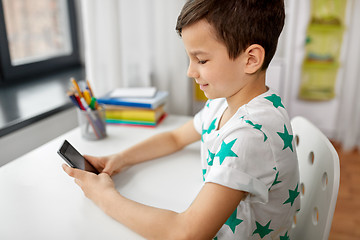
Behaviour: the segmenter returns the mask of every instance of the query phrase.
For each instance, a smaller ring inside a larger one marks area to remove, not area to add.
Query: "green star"
[[[295,200],[299,194],[300,192],[298,190],[298,183],[296,187],[294,190],[289,189],[288,192],[289,190],[289,198],[282,204],[285,204],[290,203],[291,205],[292,206]]]
[[[278,172],[277,170],[276,176],[274,180],[274,181],[269,189],[269,192],[272,187],[273,186],[282,182],[283,181],[278,181],[279,170]]]
[[[205,181],[205,175],[207,171],[206,169],[202,169],[203,177],[203,181]]]
[[[253,125],[253,128],[258,130],[262,132],[264,136],[264,142],[266,141],[268,137],[267,136],[261,129],[262,127],[262,125],[252,123],[250,120],[245,120],[245,122],[251,125],[252,127]]]
[[[242,220],[237,218],[237,209],[235,209],[235,210],[232,214],[227,220],[225,224],[229,226],[233,233],[235,233],[235,229],[237,225],[238,225],[242,222],[244,221]]]
[[[210,107],[210,102],[211,104],[212,99],[209,99],[206,105],[206,107],[210,108],[208,107]]]
[[[280,240],[290,240],[289,235],[288,237],[288,232],[286,232],[284,236],[280,236]]]
[[[207,162],[209,166],[212,166],[213,165],[213,161],[215,156],[215,154],[210,152],[210,150],[208,150],[208,155]]]
[[[238,157],[231,149],[237,139],[234,139],[234,140],[230,142],[227,144],[223,141],[221,145],[221,147],[219,151],[216,155],[220,160],[220,165],[222,164],[226,157]]]
[[[214,130],[216,127],[215,123],[216,123],[217,118],[215,118],[211,123],[207,131],[208,134],[210,134],[212,130]]]
[[[252,123],[252,121],[248,120],[246,120],[244,121],[254,127],[254,129],[261,130],[262,126],[262,125]]]
[[[201,141],[204,142],[203,137],[207,132],[207,130],[203,129],[202,128]]]
[[[215,123],[216,123],[217,118],[215,118],[211,123],[208,129],[207,130],[204,128],[204,124],[202,127],[201,141],[203,142],[203,137],[206,133],[208,134],[212,133],[210,132],[213,131],[216,127]]]
[[[282,103],[281,100],[281,98],[275,94],[273,94],[270,96],[264,98],[266,99],[273,103],[273,106],[276,108],[281,107],[285,108]]]
[[[267,235],[271,232],[275,230],[271,229],[269,229],[269,228],[271,221],[271,220],[264,226],[263,226],[259,223],[256,221],[256,227],[257,227],[255,231],[254,231],[252,235],[256,234],[256,233],[260,235],[261,239],[262,238]]]
[[[284,125],[284,133],[278,132],[277,133],[282,139],[284,142],[284,146],[282,150],[286,149],[288,147],[290,148],[293,153],[293,150],[292,143],[293,137],[294,136],[289,134],[285,124]]]

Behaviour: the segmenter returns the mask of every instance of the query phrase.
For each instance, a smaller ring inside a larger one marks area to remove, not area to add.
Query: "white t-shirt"
[[[290,122],[286,111],[279,96],[271,90],[256,97],[247,104],[241,106],[233,117],[218,131],[218,125],[223,113],[227,107],[226,99],[209,100],[201,111],[194,116],[194,124],[197,131],[202,135],[201,144],[201,156],[204,181],[218,184],[250,193],[242,200],[235,211],[222,227],[214,239],[281,239],[288,239],[294,215],[300,208],[300,193],[298,165]]]

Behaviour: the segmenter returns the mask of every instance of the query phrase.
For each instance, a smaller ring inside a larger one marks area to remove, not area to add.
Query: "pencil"
[[[71,81],[73,85],[78,93],[80,98],[84,97],[83,96],[82,92],[81,92],[80,88],[77,83],[75,79],[73,78],[71,78]]]
[[[84,90],[83,93],[84,98],[87,104],[90,105],[91,101],[91,97],[90,92],[89,90]]]
[[[92,89],[90,85],[90,82],[87,80],[86,79],[88,89],[89,89],[91,96],[94,97],[94,94]]]
[[[79,99],[81,99],[78,94],[74,94],[76,101],[77,101],[79,106],[81,110],[85,110],[85,108],[81,102],[81,100]]]
[[[81,109],[79,104],[75,97],[74,93],[70,91],[68,91],[67,94],[70,99],[73,103],[74,105],[80,109]]]

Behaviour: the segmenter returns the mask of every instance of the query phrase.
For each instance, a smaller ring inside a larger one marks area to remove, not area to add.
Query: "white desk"
[[[108,137],[100,141],[86,141],[81,138],[79,129],[77,128],[61,136],[0,168],[0,240],[25,239],[59,239],[63,240],[80,239],[102,239],[106,240],[117,239],[134,240],[143,238],[106,215],[90,200],[85,197],[80,189],[71,178],[64,173],[61,167],[63,160],[58,156],[57,151],[65,138],[83,154],[98,155],[105,155],[117,152],[130,146],[139,141],[156,133],[172,129],[183,124],[191,118],[186,117],[170,116],[155,129],[151,129],[132,127],[108,126]],[[200,163],[199,143],[196,143],[173,155],[137,165],[118,175],[113,177],[117,190],[128,198],[149,205],[177,211],[183,211],[189,206],[202,186],[202,177]]]

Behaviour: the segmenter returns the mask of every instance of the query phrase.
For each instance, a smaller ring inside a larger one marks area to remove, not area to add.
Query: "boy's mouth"
[[[199,84],[201,90],[204,90],[208,85],[209,84]]]
[[[203,84],[198,82],[198,80],[196,79],[194,79],[197,84],[198,84],[200,89],[204,91],[204,89],[210,84],[203,83]]]

